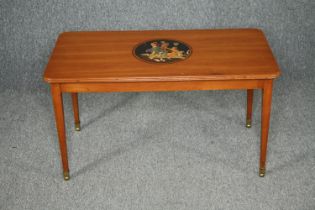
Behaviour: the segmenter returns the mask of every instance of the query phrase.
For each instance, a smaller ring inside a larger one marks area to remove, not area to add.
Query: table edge
[[[277,74],[257,75],[258,74],[250,75],[251,74],[245,75],[223,75],[189,76],[179,76],[157,77],[118,77],[96,78],[77,78],[65,79],[51,78],[44,76],[44,81],[48,83],[87,83],[102,82],[106,83],[117,82],[117,83],[122,82],[120,83],[127,82],[149,82],[178,81],[188,81],[186,82],[193,81],[207,81],[211,80],[215,81],[222,80],[220,81],[229,80],[253,80],[270,79],[274,79],[278,78],[281,74],[278,70]]]

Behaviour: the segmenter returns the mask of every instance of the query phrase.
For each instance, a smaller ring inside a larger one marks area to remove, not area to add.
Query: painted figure
[[[177,42],[169,40],[156,40],[158,41],[153,41],[147,44],[146,46],[150,45],[150,48],[144,49],[145,53],[141,53],[141,56],[155,62],[170,62],[178,60],[182,60],[189,56],[190,52],[189,47],[186,46]]]

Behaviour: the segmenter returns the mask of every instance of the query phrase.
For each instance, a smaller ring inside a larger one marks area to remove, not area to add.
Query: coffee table
[[[60,148],[64,179],[69,180],[69,172],[63,103],[62,95],[66,92],[71,93],[73,105],[75,130],[80,132],[80,126],[78,102],[78,93],[96,92],[188,91],[195,90],[227,90],[242,89],[247,90],[247,104],[246,127],[251,128],[252,105],[254,89],[262,89],[261,138],[259,176],[265,176],[267,145],[271,106],[273,80],[280,75],[280,71],[263,32],[258,29],[218,29],[216,30],[164,30],[130,31],[65,32],[60,34],[45,71],[44,80],[50,84]]]

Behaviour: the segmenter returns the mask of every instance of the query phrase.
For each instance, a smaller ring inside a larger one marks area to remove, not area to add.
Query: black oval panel
[[[133,52],[136,57],[141,60],[152,63],[173,63],[179,61],[185,60],[186,59],[190,56],[192,52],[191,47],[190,47],[186,44],[182,42],[177,40],[163,39],[157,39],[153,40],[150,40],[139,44],[135,47]]]

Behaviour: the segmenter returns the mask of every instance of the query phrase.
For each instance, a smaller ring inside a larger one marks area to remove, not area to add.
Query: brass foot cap
[[[80,122],[76,122],[75,125],[75,131],[80,131],[81,130],[80,126]]]
[[[70,177],[69,172],[65,172],[63,173],[64,177],[64,180],[67,181],[71,178]]]
[[[264,168],[260,168],[259,172],[259,176],[262,177],[266,176],[265,175],[265,169]]]
[[[251,120],[247,120],[246,123],[246,128],[251,128]]]

